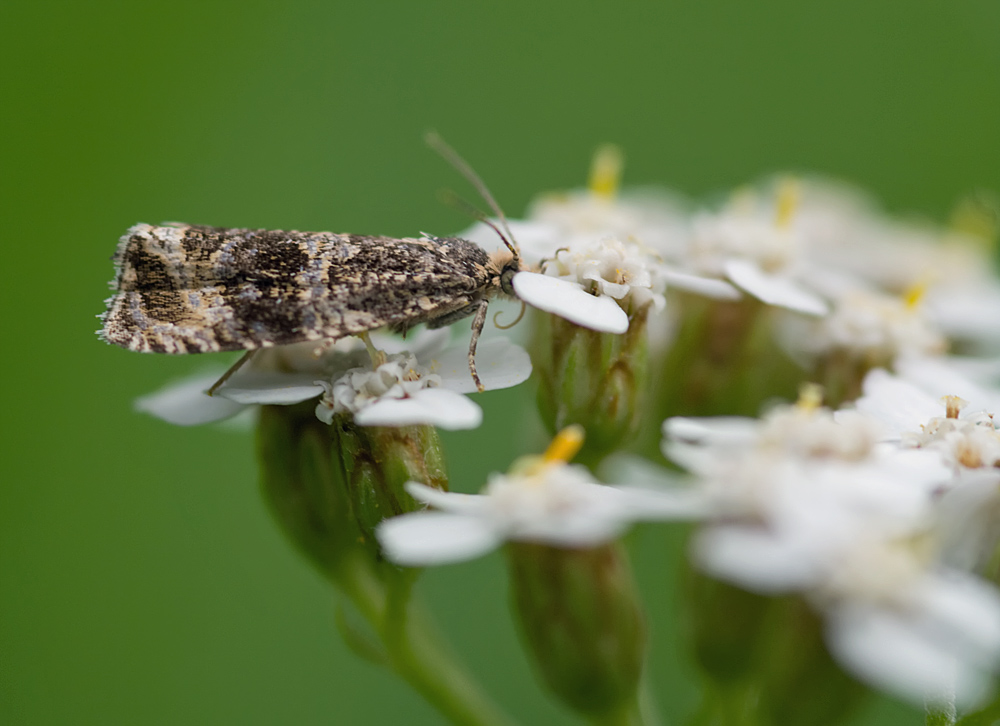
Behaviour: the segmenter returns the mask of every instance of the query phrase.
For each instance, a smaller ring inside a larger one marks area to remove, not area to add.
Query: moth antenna
[[[519,260],[519,251],[506,219],[505,215],[485,184],[465,160],[435,132],[431,131],[425,135],[425,142],[469,181],[496,214],[499,219],[507,237],[501,236],[505,244],[511,251],[515,260]]]
[[[494,326],[501,330],[507,330],[513,327],[523,319],[526,311],[526,304],[522,299],[520,307],[520,311],[516,319],[509,324],[505,325],[501,325],[498,321],[499,316],[501,315],[502,311],[498,311],[493,317]]]
[[[443,203],[456,208],[468,214],[477,220],[487,225],[494,230],[508,248],[513,251],[516,258],[518,256],[514,246],[497,226],[488,218],[486,214],[472,204],[463,199],[454,192],[450,190],[440,190],[439,197]]]

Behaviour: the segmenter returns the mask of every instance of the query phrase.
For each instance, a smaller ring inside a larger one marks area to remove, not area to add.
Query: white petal
[[[619,505],[622,516],[631,521],[666,521],[696,519],[702,519],[713,513],[714,509],[707,494],[701,490],[677,488],[669,489],[661,487],[637,486],[615,486],[614,488],[623,494],[623,498]]]
[[[942,693],[954,692],[957,706],[965,708],[976,705],[987,693],[990,684],[984,672],[957,657],[931,624],[911,621],[901,614],[872,607],[854,606],[838,608],[828,622],[827,640],[831,651],[843,665],[864,680],[908,698],[919,704]]]
[[[747,260],[732,259],[726,261],[724,269],[730,280],[745,291],[766,303],[813,315],[826,315],[829,311],[828,305],[819,297],[804,289],[787,277],[765,273],[759,266]]]
[[[602,332],[621,334],[628,330],[628,315],[611,297],[590,295],[577,283],[537,273],[519,272],[513,278],[514,289],[520,299],[536,308],[558,315],[578,325]]]
[[[245,374],[237,374],[217,390],[216,395],[243,404],[259,404],[290,405],[314,398],[323,393],[323,387],[314,381],[318,375],[314,373],[286,373],[267,371],[252,371]]]
[[[245,408],[242,404],[216,396],[209,396],[204,392],[225,372],[221,369],[214,372],[198,375],[169,385],[155,393],[144,396],[136,400],[134,406],[137,411],[148,413],[172,424],[185,426],[198,425],[226,419],[235,415]]]
[[[458,393],[444,389],[422,389],[410,397],[394,399],[383,399],[364,408],[355,415],[354,420],[356,424],[364,426],[388,426],[431,425],[450,430],[469,429],[479,426],[482,420],[482,411],[479,406],[466,397]]]
[[[523,382],[530,376],[532,369],[530,358],[525,350],[504,338],[495,338],[481,342],[478,348],[476,358],[477,371],[486,390],[495,390],[512,387]],[[455,346],[429,362],[431,370],[441,376],[441,387],[460,393],[472,393],[478,391],[471,375],[468,359],[468,349],[462,346]]]
[[[987,387],[968,377],[962,369],[951,364],[951,358],[943,356],[934,358],[928,357],[908,357],[896,361],[895,366],[899,376],[924,390],[938,402],[940,396],[955,395],[967,400],[976,408],[984,407],[993,412],[1000,412],[1000,394],[993,388]],[[940,407],[936,415],[940,415]]]
[[[982,667],[990,667],[996,663],[1000,654],[1000,595],[994,586],[966,573],[947,572],[927,576],[920,584],[915,597],[921,610],[929,620],[939,627],[956,650],[962,652],[966,660],[979,663]]]
[[[502,540],[483,518],[440,512],[416,512],[384,520],[377,528],[376,534],[386,556],[391,561],[401,565],[414,566],[442,564],[462,561],[480,556],[499,546]]]
[[[403,337],[382,333],[371,333],[371,341],[375,347],[391,356],[408,352],[413,354],[419,359],[436,355],[447,347],[451,337],[450,328],[444,327],[436,329],[422,329]]]
[[[547,516],[536,521],[521,523],[515,531],[508,532],[508,538],[514,540],[542,543],[568,547],[582,547],[595,546],[614,539],[624,531],[630,523],[619,515],[617,503],[614,512],[580,508],[566,513],[562,516]]]
[[[482,495],[448,492],[416,482],[410,481],[405,486],[407,492],[415,499],[443,511],[460,514],[470,514],[483,512],[489,508],[490,504],[487,497]]]
[[[679,488],[685,486],[687,480],[681,473],[660,466],[643,457],[634,454],[623,452],[615,452],[602,460],[597,470],[598,476],[602,481],[615,482],[624,486],[649,488],[664,487]]]
[[[721,299],[736,300],[742,296],[738,289],[723,280],[669,270],[661,270],[661,275],[668,286],[714,299]]]
[[[814,583],[820,571],[820,562],[798,542],[782,539],[777,533],[761,528],[734,526],[718,526],[700,532],[695,542],[695,556],[700,568],[712,575],[756,592],[777,593],[801,589]]]
[[[863,382],[863,395],[854,404],[857,411],[879,421],[887,427],[886,438],[898,440],[903,433],[917,431],[933,417],[941,416],[944,410],[943,404],[916,386],[893,375],[882,369],[874,369],[867,374]],[[834,415],[838,422],[843,422],[848,413],[839,411]]]
[[[663,421],[663,436],[687,443],[706,445],[721,445],[728,446],[751,443],[755,438],[761,423],[756,419],[736,416],[698,417],[673,417]]]

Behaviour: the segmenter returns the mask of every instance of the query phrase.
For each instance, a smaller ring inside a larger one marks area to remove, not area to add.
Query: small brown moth
[[[331,341],[386,326],[399,333],[422,323],[434,329],[474,315],[469,352],[470,372],[479,390],[484,390],[475,366],[476,345],[485,323],[489,300],[496,295],[515,298],[511,280],[521,268],[520,256],[503,215],[483,183],[460,157],[437,136],[428,137],[428,142],[474,184],[500,218],[507,235],[494,226],[507,248],[490,254],[472,242],[457,238],[396,238],[333,233],[239,229],[178,224],[163,226],[136,224],[121,238],[114,260],[117,272],[99,335],[108,342],[134,351],[176,354],[249,350],[230,372],[239,367],[257,349],[308,341]]]

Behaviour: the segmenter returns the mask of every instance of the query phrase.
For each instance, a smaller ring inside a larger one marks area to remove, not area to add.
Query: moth
[[[489,301],[496,296],[515,298],[511,279],[521,268],[520,253],[504,217],[484,184],[458,155],[436,136],[427,141],[468,178],[496,211],[507,234],[484,218],[506,245],[492,255],[471,241],[450,237],[396,238],[349,234],[229,228],[179,224],[159,226],[136,224],[122,237],[114,257],[116,274],[99,334],[105,341],[134,351],[179,354],[248,350],[212,390],[259,349],[307,341],[330,341],[384,327],[403,333],[420,323],[436,329],[473,315],[469,354],[470,373],[479,390],[484,390],[475,365],[476,345],[485,324]]]

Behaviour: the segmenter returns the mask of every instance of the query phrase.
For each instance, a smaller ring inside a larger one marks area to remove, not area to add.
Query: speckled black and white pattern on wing
[[[251,230],[182,225],[156,226],[139,223],[122,236],[115,258],[117,272],[101,335],[111,343],[137,351],[181,354],[267,347],[311,340],[330,340],[388,325],[400,330],[439,319],[454,320],[460,311],[472,311],[476,302],[500,293],[500,274],[511,255],[490,255],[472,242],[455,238],[402,239],[318,232]]]

